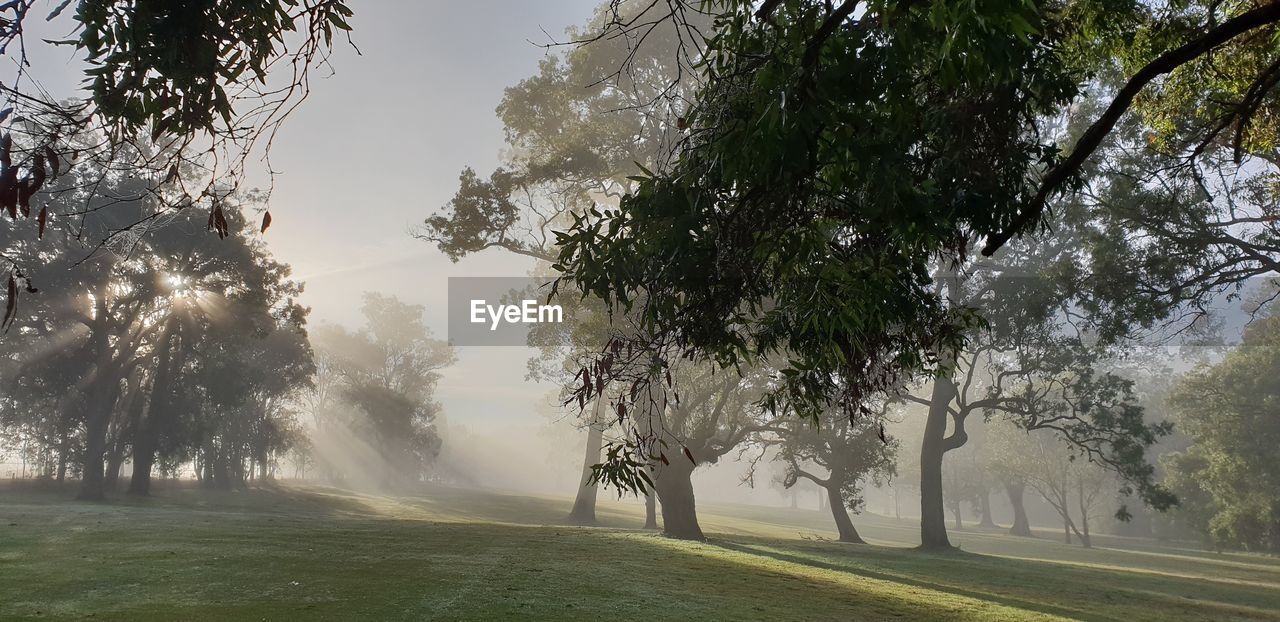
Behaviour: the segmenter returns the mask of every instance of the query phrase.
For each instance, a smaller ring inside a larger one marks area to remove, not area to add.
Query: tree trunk
[[[84,420],[86,433],[85,450],[82,460],[81,487],[77,498],[83,500],[98,501],[105,499],[104,476],[104,456],[106,449],[106,434],[119,392],[120,367],[113,359],[106,322],[108,317],[107,292],[110,280],[110,270],[103,273],[95,303],[94,326],[91,331],[89,352],[93,352],[96,360],[90,381],[78,404],[84,411]],[[66,421],[76,421],[74,417]]]
[[[956,530],[963,530],[961,503],[957,502],[952,505],[952,511]]]
[[[155,452],[150,442],[141,438],[135,439],[132,465],[133,469],[127,493],[131,495],[149,496]]]
[[[124,459],[124,455],[123,448],[119,448],[110,452],[107,459],[107,466],[105,474],[105,481],[108,488],[114,490],[117,484]]]
[[[1085,498],[1084,484],[1081,479],[1078,483],[1079,505],[1081,513],[1081,525],[1078,534],[1081,543],[1084,548],[1091,548],[1091,540],[1089,531],[1088,512],[1088,507]]]
[[[212,476],[213,487],[219,490],[231,490],[233,484],[231,480],[231,474],[229,464],[229,460],[224,451],[219,449],[214,452]]]
[[[107,424],[109,417],[109,407],[104,407],[100,404],[93,404],[87,417],[85,454],[83,462],[81,488],[77,498],[81,500],[100,501],[105,499],[105,483],[104,458],[106,441],[105,437]]]
[[[1066,544],[1072,544],[1071,531],[1071,525],[1069,520],[1064,519],[1064,540]]]
[[[173,353],[177,346],[175,329],[178,325],[176,316],[172,316],[167,320],[162,334],[158,340],[159,354],[156,364],[155,379],[151,386],[151,398],[148,402],[145,415],[139,417],[139,423],[136,429],[133,447],[133,468],[128,493],[132,495],[149,496],[159,427],[159,419],[164,416],[170,403],[169,397],[173,384],[172,380],[175,369]]]
[[[1014,515],[1014,521],[1009,531],[1011,535],[1026,537],[1033,537],[1023,501],[1025,482],[1006,482],[1005,487]]]
[[[657,504],[655,492],[651,490],[646,492],[645,497],[645,505],[646,517],[644,529],[659,529],[656,516],[656,506]]]
[[[819,489],[819,493],[818,500],[819,511],[827,510],[827,493],[825,489]]]
[[[833,485],[826,489],[828,504],[836,524],[840,542],[863,544],[865,543],[856,530],[841,496],[839,485]]]
[[[798,491],[793,487],[790,492],[790,509],[799,509]]]
[[[100,501],[105,499],[105,476],[104,461],[106,450],[106,433],[119,392],[118,379],[113,369],[106,367],[99,367],[96,378],[84,404],[86,411],[86,441],[82,472],[81,488],[77,498],[83,500]]]
[[[981,516],[980,527],[994,528],[998,526],[993,521],[989,490],[984,488],[980,491],[978,499],[979,503],[979,508]]]
[[[211,489],[216,487],[214,465],[214,450],[211,443],[206,441],[205,446],[202,451],[201,466],[202,475],[200,479],[201,487],[207,489]]]
[[[600,463],[603,446],[603,429],[599,426],[594,424],[589,426],[580,485],[575,500],[573,507],[568,517],[570,523],[580,525],[597,525],[596,507],[598,488],[595,484],[590,483],[592,472],[592,466]]]
[[[70,458],[70,442],[65,428],[60,434],[60,439],[58,451],[58,464],[57,469],[56,480],[59,484],[64,482]]]
[[[692,540],[705,540],[697,519],[694,493],[691,480],[694,464],[680,454],[667,465],[659,464],[654,477],[655,490],[662,506],[663,526],[663,534],[674,538]]]
[[[949,404],[955,393],[954,384],[947,378],[940,377],[935,380],[921,448],[920,465],[921,549],[943,549],[951,547],[946,530],[942,472]]]

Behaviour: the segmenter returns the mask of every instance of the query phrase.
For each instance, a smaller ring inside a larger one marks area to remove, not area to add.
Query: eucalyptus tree
[[[378,461],[371,473],[382,487],[393,488],[424,479],[440,448],[441,440],[434,424],[441,407],[433,398],[441,370],[456,362],[455,353],[449,345],[433,337],[423,320],[424,307],[405,303],[392,296],[366,292],[361,310],[366,322],[357,332],[334,326],[319,331],[315,346],[336,376],[328,381],[336,402],[325,412],[342,418],[329,424],[339,426],[373,450]]]
[[[13,349],[15,384],[39,389],[56,406],[62,430],[59,453],[67,454],[71,430],[83,430],[83,446],[80,452],[81,498],[100,499],[104,496],[107,436],[125,380],[144,361],[146,348],[159,327],[148,319],[163,298],[159,275],[144,262],[118,253],[96,253],[77,242],[74,232],[87,231],[93,237],[105,237],[108,232],[151,213],[152,205],[146,198],[150,185],[146,180],[118,172],[105,172],[86,166],[62,176],[52,197],[60,207],[89,206],[74,231],[63,222],[42,230],[11,229],[2,246],[6,255],[42,265],[47,294],[26,296],[28,313],[16,314],[16,298],[12,295],[8,347]],[[112,204],[110,211],[93,209]]]
[[[815,424],[796,418],[777,422],[777,457],[784,465],[783,485],[788,488],[795,487],[803,478],[818,486],[826,496],[826,506],[831,511],[840,542],[863,543],[849,515],[849,511],[860,512],[863,506],[863,488],[868,484],[881,485],[895,474],[895,461],[899,444],[897,440],[887,436],[880,421],[867,417],[852,419],[833,410]]]
[[[1280,16],[1280,5],[1246,6],[1197,3],[1173,5],[1019,4],[976,12],[969,4],[743,1],[711,4],[717,16],[702,69],[704,81],[681,125],[688,129],[677,160],[644,180],[612,210],[577,217],[560,239],[563,281],[620,309],[637,305],[654,341],[687,355],[730,367],[777,355],[790,360],[790,372],[767,403],[816,414],[833,402],[855,413],[878,394],[930,373],[950,374],[958,352],[977,322],[971,309],[952,300],[929,276],[937,265],[964,270],[977,247],[991,256],[1019,233],[1031,233],[1059,196],[1075,197],[1084,167],[1157,77],[1170,74],[1160,85],[1187,85],[1194,75],[1223,75],[1213,98],[1196,99],[1242,137],[1266,134],[1250,124],[1270,112],[1274,53],[1264,44]],[[940,394],[924,443],[922,538],[926,547],[946,546],[938,481],[942,454],[964,435],[945,436],[947,383],[936,383]],[[1063,111],[1098,94],[1109,102],[1091,111],[1078,134],[1053,130]],[[1163,102],[1188,98],[1158,91],[1139,107],[1148,120]],[[605,28],[618,37],[645,27],[618,19]],[[1222,65],[1238,53],[1248,59],[1241,67]],[[1168,501],[1147,485],[1149,501]],[[1058,142],[1074,142],[1066,153]]]
[[[647,373],[643,362],[652,360],[652,352],[627,350],[616,336],[610,342],[618,345],[610,365],[629,369],[633,393],[603,391],[589,395],[574,393],[571,400],[603,399],[622,431],[607,447],[606,462],[592,466],[594,481],[608,483],[623,491],[642,493],[651,489],[661,506],[663,533],[673,538],[697,540],[705,539],[697,517],[693,475],[697,468],[715,463],[732,452],[761,441],[764,436],[784,433],[778,418],[759,406],[759,397],[769,390],[771,370],[762,368],[732,372],[705,365],[671,367],[664,372],[666,390],[655,391],[637,382]],[[583,368],[581,376],[601,377],[601,369]],[[632,468],[628,471],[610,468],[620,460]]]
[[[992,461],[1001,468],[1017,472],[1024,483],[1037,493],[1053,508],[1062,521],[1065,542],[1071,545],[1073,533],[1085,549],[1092,546],[1090,520],[1099,517],[1103,503],[1113,498],[1107,494],[1111,475],[1097,464],[1082,458],[1067,444],[1053,434],[1042,431],[1028,431],[1005,422],[993,427],[990,436],[992,448]]]
[[[291,268],[274,260],[262,241],[246,230],[254,228],[238,210],[227,209],[228,226],[239,235],[225,241],[204,234],[205,220],[192,209],[138,239],[135,256],[159,276],[165,295],[148,320],[160,327],[152,347],[149,392],[144,411],[134,421],[131,494],[148,494],[152,467],[165,430],[169,430],[169,454],[203,444],[174,432],[182,413],[199,416],[187,425],[189,435],[196,429],[212,435],[217,428],[215,421],[235,411],[265,422],[279,405],[271,403],[292,395],[308,384],[313,368],[304,330],[306,310],[295,302],[302,286],[288,278]],[[240,356],[253,361],[237,365],[217,357]],[[265,450],[261,447],[246,459],[265,459]],[[257,431],[269,436],[274,430],[264,426]],[[224,440],[224,450],[239,446]]]
[[[668,158],[679,135],[675,121],[689,96],[695,72],[690,70],[702,41],[661,21],[661,8],[647,2],[632,0],[602,4],[584,27],[568,29],[568,36],[584,45],[557,46],[540,64],[536,74],[507,89],[497,111],[504,124],[509,151],[501,167],[484,176],[467,167],[460,175],[458,192],[442,211],[426,219],[416,236],[433,243],[454,261],[492,247],[548,265],[557,259],[554,229],[566,227],[572,214],[581,214],[597,205],[613,205],[619,197],[635,188],[636,164],[652,166]],[[603,423],[592,417],[599,400],[584,414],[582,424],[587,430],[583,477],[569,519],[575,523],[594,524],[596,488],[588,474],[591,466],[600,462],[604,439]],[[575,343],[557,343],[557,347],[543,348],[560,360],[554,361],[541,354],[530,375],[555,382],[579,370],[575,363],[583,352],[601,344],[606,333],[592,332]],[[616,18],[660,24],[644,34],[644,45],[626,37],[585,40]],[[585,321],[591,305],[579,303],[579,313],[569,314],[572,321]],[[700,13],[688,13],[696,21]]]

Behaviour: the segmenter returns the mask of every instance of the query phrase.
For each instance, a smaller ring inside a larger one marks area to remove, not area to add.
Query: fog
[[[12,564],[23,585],[0,587],[0,617],[287,618],[314,610],[318,618],[599,618],[605,615],[750,619],[1260,618],[1280,616],[1279,550],[1280,252],[1277,66],[1269,47],[1280,13],[1273,5],[997,7],[823,2],[555,1],[208,3],[200,11],[92,1],[0,4],[0,168],[0,289],[0,525],[0,564]],[[239,610],[226,585],[263,586]],[[156,589],[156,602],[125,602],[136,586]]]

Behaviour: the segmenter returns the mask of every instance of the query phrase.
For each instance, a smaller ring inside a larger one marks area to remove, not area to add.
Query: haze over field
[[[16,0],[0,7],[0,162],[0,577],[0,618],[223,619],[1179,619],[1280,620],[1280,99],[1280,0],[1172,3],[747,0],[380,1],[270,0],[207,2]]]

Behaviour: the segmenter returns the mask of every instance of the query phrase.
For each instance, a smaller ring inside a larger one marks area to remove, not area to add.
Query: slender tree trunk
[[[657,501],[655,492],[651,490],[646,492],[645,497],[645,505],[646,517],[644,529],[658,529],[659,527],[656,516],[656,509]]]
[[[949,404],[955,394],[955,387],[949,378],[940,377],[935,379],[921,448],[920,463],[921,524],[921,549],[943,549],[951,547],[946,530],[946,520],[943,493],[943,481],[942,472]]]
[[[669,465],[659,464],[654,477],[655,490],[662,507],[663,533],[669,537],[691,540],[706,540],[697,519],[694,492],[691,480],[694,465],[681,454],[672,459]]]
[[[798,491],[793,487],[790,492],[790,509],[798,509],[799,505],[798,496]]]
[[[597,425],[589,425],[582,472],[579,486],[573,507],[568,517],[570,523],[581,525],[597,525],[596,507],[598,487],[590,482],[592,471],[591,466],[601,463],[601,455],[603,447],[603,430]]]
[[[1080,530],[1078,534],[1083,548],[1091,548],[1091,539],[1089,531],[1088,514],[1088,510],[1085,499],[1084,485],[1083,481],[1078,481],[1079,506],[1081,513],[1081,523]]]
[[[1066,544],[1072,544],[1071,529],[1071,525],[1069,519],[1064,519],[1064,540]]]
[[[1012,536],[1033,537],[1024,505],[1025,482],[1005,482],[1005,489],[1014,513],[1014,520],[1009,532]]]
[[[113,417],[108,429],[108,437],[111,439],[107,453],[107,464],[105,476],[106,487],[110,490],[116,490],[121,468],[125,458],[126,439],[137,427],[137,419],[141,410],[143,390],[140,370],[134,370],[128,378],[126,391],[121,398],[121,403],[124,407],[122,415]]]
[[[957,502],[952,505],[952,511],[956,530],[963,530],[962,515],[962,510],[961,503]]]
[[[826,489],[828,504],[836,524],[840,542],[863,544],[865,543],[856,530],[851,519],[840,493],[839,485],[833,485]]]
[[[105,500],[104,475],[104,456],[106,449],[106,433],[119,392],[120,368],[113,359],[107,331],[107,291],[110,280],[110,271],[104,271],[95,303],[94,327],[91,331],[90,349],[96,359],[88,389],[78,403],[84,409],[86,436],[82,467],[81,486],[77,499],[96,501]]]
[[[823,511],[827,509],[827,490],[820,488],[819,490],[818,501],[819,511]]]
[[[978,499],[979,503],[979,508],[981,516],[979,527],[995,528],[997,526],[993,520],[990,499],[990,494],[988,489],[985,488],[980,491]]]
[[[70,441],[65,428],[60,434],[60,438],[58,450],[58,462],[56,480],[59,483],[64,483],[70,458]]]
[[[216,486],[214,464],[214,449],[211,444],[207,440],[202,451],[201,466],[202,475],[201,480],[201,488],[211,489]]]

